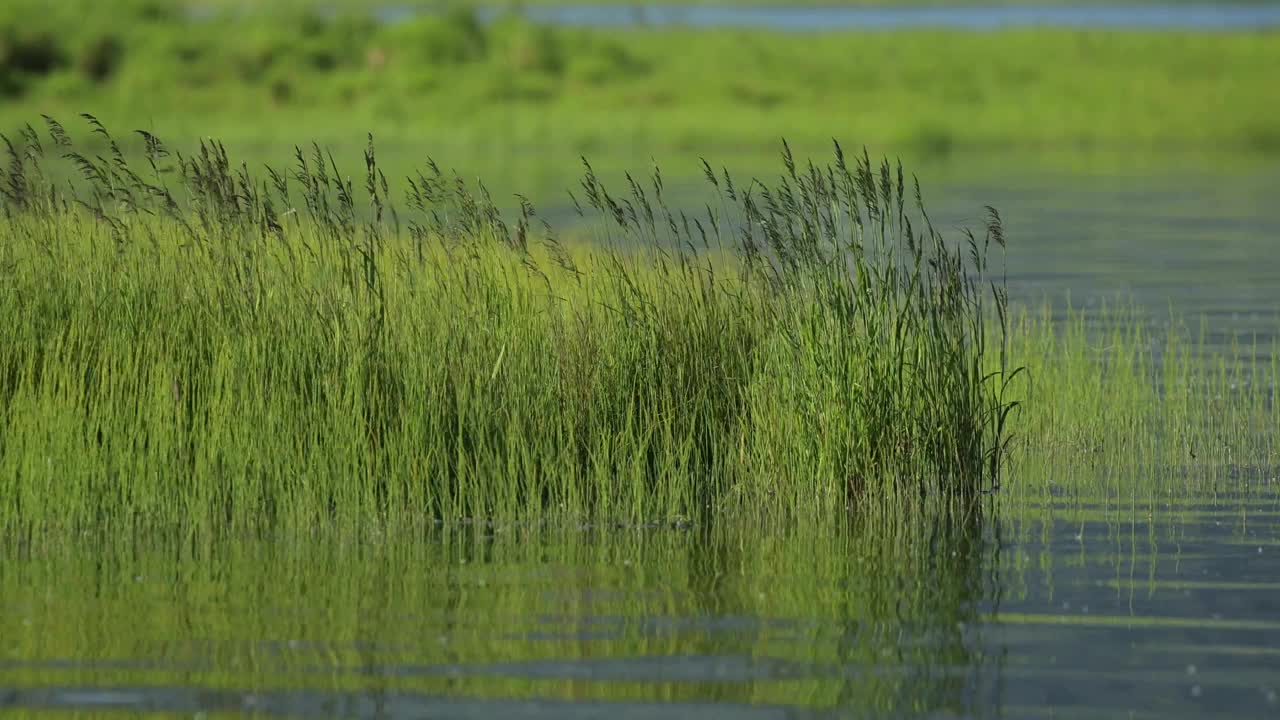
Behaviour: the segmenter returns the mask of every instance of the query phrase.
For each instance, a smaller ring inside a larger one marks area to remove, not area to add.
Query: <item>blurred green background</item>
[[[75,115],[90,111],[121,136],[145,128],[181,149],[210,136],[226,141],[235,157],[286,163],[295,144],[315,140],[356,163],[367,132],[373,132],[396,173],[430,157],[534,196],[565,188],[584,153],[606,170],[660,161],[674,172],[696,172],[698,156],[742,166],[773,155],[784,136],[803,153],[825,153],[832,139],[943,168],[940,174],[1019,165],[1126,166],[1208,153],[1254,162],[1280,153],[1279,34],[1268,30],[1217,32],[1030,28],[979,32],[939,29],[790,33],[766,30],[657,28],[599,29],[538,26],[511,9],[418,3],[304,2],[254,3],[214,0],[189,5],[169,0],[118,0],[114,2],[11,0],[0,7],[0,129],[10,134],[47,113],[87,136]]]

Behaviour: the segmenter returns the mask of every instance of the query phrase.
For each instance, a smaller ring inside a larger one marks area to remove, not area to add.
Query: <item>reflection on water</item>
[[[1253,716],[1276,711],[1280,686],[1280,480],[1260,475],[1248,491],[1167,495],[1104,492],[1090,499],[1017,502],[994,521],[922,522],[916,528],[833,528],[551,529],[502,527],[228,540],[177,537],[109,543],[7,545],[0,567],[0,708],[32,712],[129,710],[188,715],[213,712],[300,716],[405,717],[807,717],[1028,715],[1052,708],[1069,716]]]
[[[681,26],[696,28],[732,27],[755,28],[800,32],[861,29],[868,30],[888,30],[908,28],[950,28],[979,31],[1013,27],[1045,26],[1074,28],[1178,30],[1232,30],[1280,26],[1280,8],[1267,4],[1197,4],[1193,3],[1118,5],[1095,4],[931,6],[880,6],[830,7],[779,4],[775,6],[625,4],[580,4],[534,5],[520,11],[537,22],[559,25],[602,27],[658,27]],[[421,9],[387,4],[377,13],[384,21],[393,22],[410,17]],[[484,14],[490,17],[504,11],[492,9]]]

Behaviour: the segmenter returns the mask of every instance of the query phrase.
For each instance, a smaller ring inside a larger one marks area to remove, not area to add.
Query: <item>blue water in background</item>
[[[1198,30],[1234,30],[1280,26],[1280,4],[1236,5],[1184,4],[1019,6],[837,7],[697,5],[644,4],[630,5],[573,4],[525,7],[517,11],[534,21],[555,25],[601,27],[739,27],[804,32],[845,29],[880,30],[935,27],[979,31],[1015,27],[1052,27],[1101,29]],[[395,22],[423,11],[420,7],[386,6],[378,14],[384,21]],[[493,6],[482,13],[488,18],[506,11]]]

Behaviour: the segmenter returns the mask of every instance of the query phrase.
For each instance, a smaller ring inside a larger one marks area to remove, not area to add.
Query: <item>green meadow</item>
[[[865,6],[878,7],[895,6],[938,7],[956,4],[947,0],[814,0],[805,6]],[[261,4],[250,0],[211,0],[201,3],[183,2],[179,0],[132,0],[136,2],[150,2],[155,5],[165,6],[186,5],[211,7],[259,9]],[[481,2],[477,0],[465,0],[448,4],[450,6],[503,8],[545,4],[570,4],[543,0],[533,0],[529,2],[514,2],[510,0],[498,0],[494,2]],[[694,0],[677,5],[756,5],[777,7],[779,3],[762,0],[747,0],[743,2],[730,2],[726,0]],[[1045,0],[998,0],[984,5],[991,6],[1044,5],[1061,4]],[[1224,0],[1211,0],[1195,4],[1252,5],[1265,5],[1270,0],[1235,0],[1231,3]],[[442,4],[429,0],[410,0],[395,4],[401,7],[417,7],[438,8]],[[276,7],[294,8],[311,6],[306,0],[279,0],[271,4]],[[361,0],[339,0],[330,7],[362,9],[368,5]],[[644,3],[638,3],[628,0],[599,0],[594,3],[581,3],[596,5],[615,5],[643,7]],[[1101,0],[1084,0],[1080,5],[1092,5],[1103,4]],[[1188,4],[1194,0],[1173,0],[1171,4]],[[1139,4],[1148,3],[1152,0],[1142,0]]]
[[[836,32],[797,36],[764,31],[679,29],[616,31],[542,27],[511,17],[486,25],[462,8],[385,25],[357,12],[328,16],[279,7],[188,16],[180,6],[165,3],[32,5],[24,0],[0,9],[0,123],[12,131],[39,113],[68,118],[89,108],[112,128],[143,128],[187,146],[198,137],[215,137],[261,154],[260,160],[285,163],[299,135],[358,153],[352,130],[372,132],[398,155],[442,157],[450,166],[497,175],[515,157],[647,157],[732,156],[774,148],[782,136],[807,153],[825,152],[832,137],[915,159],[960,151],[1065,151],[1082,156],[1119,150],[1275,152],[1280,144],[1274,119],[1280,111],[1269,70],[1280,64],[1277,32],[1093,32],[1045,29],[973,33],[954,31]]]

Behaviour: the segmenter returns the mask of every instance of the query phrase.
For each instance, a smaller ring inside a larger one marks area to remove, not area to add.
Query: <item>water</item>
[[[253,714],[296,717],[763,718],[1060,716],[1103,717],[1267,717],[1280,713],[1280,479],[1261,472],[1246,491],[1134,491],[1116,487],[1073,500],[1019,500],[992,519],[918,528],[897,537],[792,527],[662,527],[554,530],[523,527],[429,529],[386,536],[319,532],[310,536],[208,541],[197,538],[5,547],[0,578],[0,710],[34,715],[135,712],[173,716]]]
[[[1008,259],[1010,290],[1014,297],[1032,305],[1044,303],[1094,308],[1104,303],[1137,305],[1156,326],[1177,316],[1191,333],[1199,333],[1201,320],[1210,341],[1251,343],[1256,339],[1264,351],[1280,329],[1280,253],[1280,206],[1272,198],[1273,189],[1280,186],[1280,168],[1273,166],[1227,172],[1192,169],[1100,173],[1027,171],[1013,166],[1007,174],[986,180],[955,179],[927,185],[926,202],[944,233],[963,227],[983,229],[985,204],[998,208],[1011,241]]]
[[[598,4],[534,5],[521,11],[535,21],[557,25],[603,27],[664,27],[679,26],[697,28],[726,27],[760,28],[799,32],[860,29],[887,30],[910,28],[951,28],[980,31],[1014,27],[1051,26],[1069,28],[1179,30],[1232,30],[1280,26],[1280,6],[1269,4],[1234,5],[1181,3],[1165,4],[1111,5],[1102,4],[933,6],[843,7],[696,5],[629,4]],[[401,6],[385,6],[378,15],[388,22],[412,16],[418,10]],[[500,11],[492,10],[485,15],[494,16]]]
[[[905,164],[906,172],[918,174],[926,207],[937,229],[954,241],[966,227],[980,235],[986,223],[986,206],[994,206],[1002,217],[1009,242],[1007,264],[1010,293],[1020,305],[1097,310],[1101,306],[1135,306],[1153,328],[1177,322],[1183,331],[1198,336],[1203,328],[1208,344],[1225,347],[1234,341],[1267,353],[1280,328],[1280,207],[1273,190],[1280,186],[1280,164],[1261,158],[1246,159],[1227,153],[1179,159],[1173,154],[1137,161],[1095,155],[1096,167],[1073,168],[1040,154],[1012,152],[984,158],[966,154]],[[717,200],[688,159],[660,160],[673,203],[693,215],[705,215],[705,203]],[[555,227],[569,228],[579,221],[561,188],[574,188],[576,167],[533,185],[545,189],[533,199]],[[763,153],[722,159],[741,185],[750,177],[774,184],[784,168],[775,154]],[[626,186],[620,169],[602,172],[612,190],[624,195]],[[828,151],[815,147],[797,155],[800,161],[828,162]],[[618,164],[643,174],[650,161],[636,159]]]

